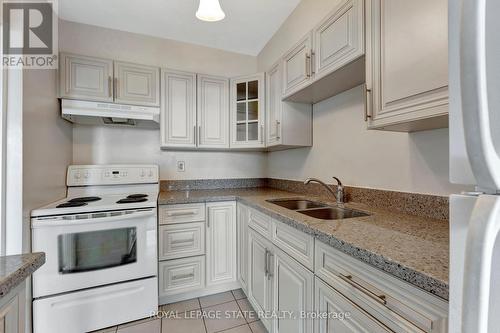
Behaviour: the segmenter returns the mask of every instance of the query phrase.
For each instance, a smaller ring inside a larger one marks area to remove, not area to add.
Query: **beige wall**
[[[367,130],[363,117],[363,96],[361,86],[334,97],[313,106],[314,147],[309,148],[270,153],[268,157],[268,165],[267,176],[276,178],[299,179],[315,176],[331,183],[331,176],[338,176],[346,184],[356,186],[445,195],[462,190],[462,187],[450,184],[448,180],[448,129],[428,131],[410,134]],[[265,71],[330,11],[334,8],[339,1],[323,0],[302,0],[298,6],[257,57],[259,71]]]
[[[164,151],[160,150],[160,135],[158,130],[136,129],[124,129],[104,127],[77,126],[73,130],[73,162],[77,164],[90,163],[156,163],[160,165],[162,179],[236,178],[255,177],[264,177],[266,168],[266,154],[251,152],[192,152]],[[257,69],[257,61],[255,57],[180,42],[102,28],[65,21],[61,21],[59,29],[60,34],[59,49],[63,51],[147,64],[200,73],[220,75],[229,77],[255,73]],[[177,161],[186,161],[186,172],[176,172]]]
[[[29,236],[29,219],[31,210],[66,196],[66,169],[72,160],[72,131],[71,124],[60,118],[60,110],[56,92],[56,70],[25,70],[23,77],[23,213]]]

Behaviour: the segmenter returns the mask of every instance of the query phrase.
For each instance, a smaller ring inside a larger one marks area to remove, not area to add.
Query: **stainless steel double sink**
[[[370,214],[360,211],[352,209],[334,206],[332,206],[317,202],[303,199],[271,199],[266,201],[284,208],[315,218],[325,220],[333,220],[369,216]]]

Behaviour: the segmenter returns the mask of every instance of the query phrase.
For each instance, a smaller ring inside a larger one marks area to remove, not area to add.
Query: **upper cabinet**
[[[65,98],[78,99],[108,102],[113,102],[113,60],[68,54],[61,54],[60,58],[59,79],[60,97]]]
[[[402,1],[398,0],[373,0],[367,2],[367,18],[366,105],[365,116],[369,128],[408,132],[435,128],[448,127],[448,59],[447,0]]]
[[[312,104],[295,103],[282,101],[283,82],[282,77],[282,65],[280,61],[272,67],[266,74],[266,147],[270,150],[275,150],[299,147],[312,146]]]
[[[114,66],[115,81],[114,85],[115,89],[115,102],[125,104],[159,106],[160,102],[159,68],[155,67],[115,61]]]
[[[143,106],[160,106],[160,99],[159,68],[137,64],[127,63],[92,57],[71,54],[61,53],[59,75],[60,97],[63,98],[93,101],[112,102]]]
[[[162,83],[162,90],[161,94],[162,98],[161,105],[161,121],[160,125],[161,133],[161,146],[164,148],[194,148],[198,145],[196,135],[197,131],[196,108],[196,74],[171,70],[161,70]]]
[[[333,11],[299,42],[282,58],[284,87],[283,92],[285,100],[304,103],[316,103],[361,84],[365,82],[365,71],[364,56],[365,52],[364,23],[364,0],[347,0],[338,5]]]
[[[265,118],[265,108],[264,73],[231,79],[230,93],[231,143],[231,148],[265,148],[264,134]]]
[[[312,76],[312,62],[311,58],[312,48],[312,34],[310,33],[304,37],[284,56],[282,61],[284,70],[283,73],[284,88],[283,95],[288,96],[310,84]]]
[[[203,148],[229,148],[229,79],[215,76],[201,75],[199,74],[197,80],[198,84],[197,97],[198,141],[198,147]]]

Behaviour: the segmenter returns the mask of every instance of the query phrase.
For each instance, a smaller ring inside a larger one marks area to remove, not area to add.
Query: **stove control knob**
[[[109,177],[110,176],[110,172],[109,171],[105,171],[107,172],[104,172],[104,177]]]
[[[150,170],[148,175],[150,179],[151,178],[153,177],[153,172],[154,171]]]
[[[79,180],[81,177],[81,173],[79,172],[77,172],[74,177],[75,179]]]
[[[145,175],[145,170],[142,170],[140,174],[141,179],[142,178],[145,177],[146,173]]]
[[[87,179],[90,177],[88,170],[86,173],[85,171],[84,178]]]

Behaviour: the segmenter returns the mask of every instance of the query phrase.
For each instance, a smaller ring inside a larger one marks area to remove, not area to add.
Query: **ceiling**
[[[220,0],[220,4],[226,15],[224,20],[212,23],[199,21],[195,16],[198,5],[198,0],[60,0],[60,17],[65,20],[158,37],[176,40],[251,55],[257,55],[301,0]]]

